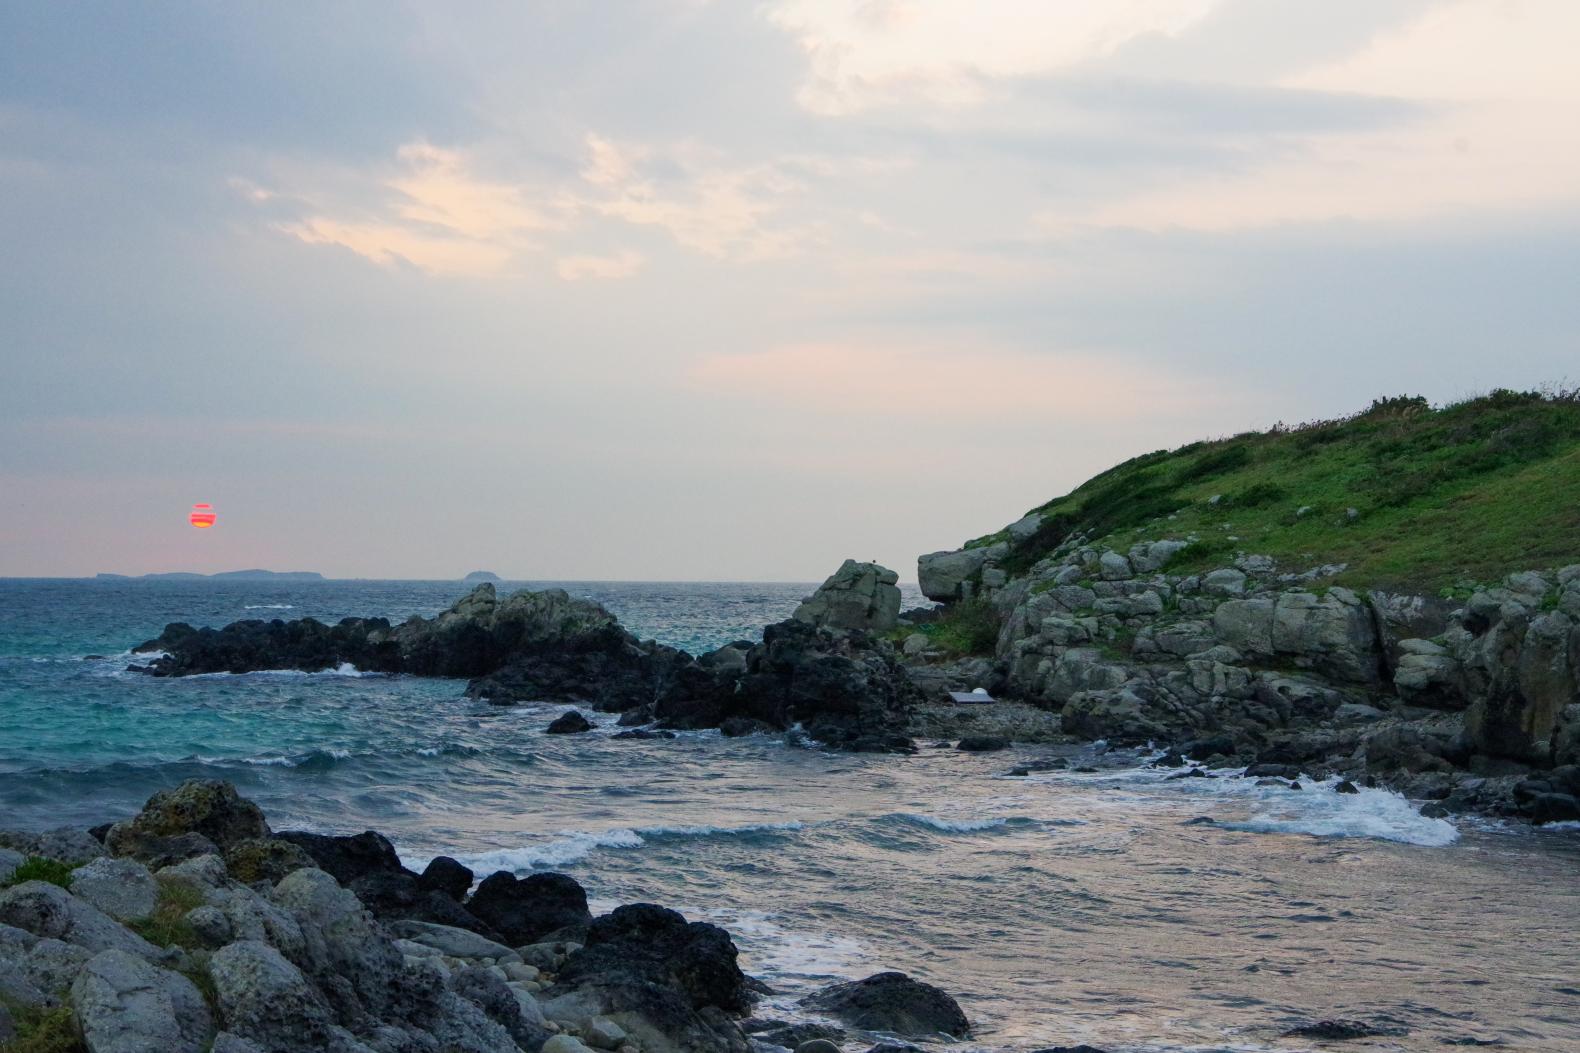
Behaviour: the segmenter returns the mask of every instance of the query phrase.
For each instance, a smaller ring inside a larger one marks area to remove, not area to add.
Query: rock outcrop
[[[345,619],[332,627],[316,621],[240,621],[217,630],[174,624],[137,650],[157,653],[141,670],[157,677],[286,668],[316,671],[349,663],[364,671],[472,678],[466,693],[502,706],[522,701],[569,703],[628,715],[637,724],[657,720],[663,728],[712,728],[784,731],[799,725],[818,742],[848,750],[905,750],[911,746],[904,734],[908,709],[918,696],[881,633],[895,625],[900,605],[895,573],[873,564],[848,561],[787,621],[767,628],[761,644],[734,643],[700,657],[634,637],[603,607],[558,590],[521,591],[499,600],[491,583],[479,586],[433,620],[414,618],[395,628],[381,618]],[[196,826],[174,835],[158,824],[111,832],[120,839],[140,838],[143,861],[168,863],[232,846],[228,833],[223,844]],[[548,730],[556,733],[591,730],[592,725],[578,714],[558,719]],[[281,861],[262,858],[256,845],[250,850],[261,868],[277,867]],[[245,837],[268,836],[253,829]]]
[[[1394,592],[1362,593],[1330,583],[1339,566],[1292,573],[1254,554],[1204,574],[1172,574],[1163,569],[1189,539],[1166,539],[1115,552],[1072,539],[1017,578],[991,582],[979,573],[965,590],[941,585],[939,592],[986,599],[1003,621],[993,658],[1005,694],[1060,712],[1065,733],[1120,744],[1217,745],[1210,753],[1247,761],[1267,757],[1347,773],[1381,775],[1424,796],[1444,797],[1454,806],[1549,817],[1568,812],[1567,791],[1543,779],[1542,772],[1576,762],[1580,741],[1580,565],[1550,573],[1518,573],[1457,603]],[[937,679],[924,654],[910,657],[919,683]],[[977,556],[943,564],[966,566]],[[936,553],[922,564],[941,565]]]
[[[839,569],[793,611],[793,619],[816,627],[884,633],[894,629],[898,620],[901,599],[897,573],[874,563],[861,563],[847,559]]]

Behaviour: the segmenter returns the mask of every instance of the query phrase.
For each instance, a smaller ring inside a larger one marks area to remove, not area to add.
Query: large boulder
[[[41,881],[29,881],[0,892],[0,922],[26,931],[36,936],[59,940],[95,953],[107,950],[121,950],[145,959],[158,960],[164,958],[164,952],[123,926],[91,904],[75,897],[59,886]]]
[[[829,1014],[852,1026],[871,1031],[881,1031],[908,1037],[929,1037],[941,1034],[956,1038],[966,1038],[970,1036],[969,1022],[957,1002],[944,991],[898,972],[885,972],[857,981],[833,985],[803,1000],[804,1005]]]
[[[569,958],[560,971],[560,980],[574,985],[620,983],[660,985],[680,992],[694,1010],[710,1006],[731,1013],[743,1013],[751,1007],[747,981],[737,964],[738,953],[727,932],[714,925],[688,921],[677,912],[650,904],[630,904],[594,920],[588,929],[584,946]]]
[[[897,573],[877,564],[848,559],[815,592],[798,606],[792,616],[796,620],[818,627],[884,633],[893,629],[897,623],[901,600]]]
[[[88,961],[71,988],[71,1002],[89,1053],[200,1053],[213,1033],[212,1015],[199,990],[186,976],[156,967],[137,956],[118,950],[105,950]]]
[[[152,915],[159,899],[159,887],[149,870],[134,860],[100,858],[72,872],[70,887],[72,894],[89,903],[113,918],[124,922],[145,920]]]
[[[935,552],[920,556],[918,560],[918,580],[921,591],[930,600],[949,602],[970,598],[973,584],[979,580],[981,571],[991,556],[1001,555],[1000,549],[1007,550],[1007,546],[985,546],[974,548]]]
[[[521,879],[506,871],[498,871],[482,881],[466,905],[468,910],[493,928],[514,945],[534,944],[549,934],[565,928],[587,924],[592,921],[585,892],[574,879],[559,873],[535,873]]]
[[[242,940],[222,948],[211,957],[209,968],[222,1025],[231,1034],[251,1041],[273,1053],[316,1053],[321,1050],[336,1053],[361,1053],[363,1046],[335,1024],[333,1015],[322,993],[309,983],[301,971],[274,948],[260,941]]]
[[[1504,603],[1497,619],[1464,648],[1462,659],[1467,692],[1473,700],[1466,714],[1466,733],[1471,746],[1477,752],[1533,763],[1547,763],[1553,752],[1553,737],[1565,708],[1580,698],[1580,671],[1573,660],[1580,657],[1580,630],[1574,619],[1558,610],[1531,616],[1516,605]],[[1471,606],[1473,622],[1476,609],[1474,597]]]
[[[226,848],[244,840],[271,836],[268,826],[258,805],[240,796],[232,784],[218,780],[190,780],[175,788],[152,795],[138,816],[112,825],[104,840],[112,855],[130,857],[154,867]]]
[[[584,1026],[601,1016],[615,1023],[651,1053],[747,1053],[752,1048],[736,1018],[745,1012],[750,998],[746,979],[736,964],[737,951],[725,931],[704,923],[689,923],[676,912],[648,904],[632,904],[593,921],[584,946],[565,960],[544,1011],[551,1018]]]

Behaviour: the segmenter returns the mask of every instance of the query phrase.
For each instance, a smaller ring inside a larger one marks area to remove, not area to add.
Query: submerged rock
[[[548,734],[572,734],[583,733],[593,730],[594,726],[584,715],[577,711],[573,710],[560,716],[550,723],[544,731]]]

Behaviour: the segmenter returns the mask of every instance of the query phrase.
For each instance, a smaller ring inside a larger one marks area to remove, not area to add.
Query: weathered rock
[[[290,841],[274,837],[250,838],[233,843],[224,850],[224,859],[229,875],[236,880],[246,883],[262,882],[273,885],[295,870],[316,866],[315,860],[300,846]]]
[[[897,972],[884,972],[856,982],[836,984],[802,1000],[808,1007],[831,1014],[849,1025],[867,1030],[882,1031],[909,1037],[925,1037],[942,1034],[957,1038],[970,1037],[969,1022],[954,999],[941,990]]]
[[[986,546],[976,548],[930,553],[918,558],[918,580],[921,591],[930,600],[951,602],[969,597],[969,585],[977,578],[989,558],[1007,551],[1008,546]]]
[[[535,873],[521,879],[506,871],[499,871],[482,881],[467,904],[468,910],[491,926],[513,945],[536,943],[549,934],[568,927],[589,924],[592,920],[584,890],[574,879],[555,873]]]
[[[895,627],[900,609],[900,596],[897,573],[874,563],[862,563],[848,559],[815,592],[798,606],[792,616],[796,620],[818,627],[879,633],[887,632]]]
[[[157,960],[163,957],[162,951],[124,927],[95,907],[55,885],[39,881],[29,881],[0,892],[0,922],[23,929],[37,936],[57,939],[95,953],[107,950],[121,950],[146,959]]]
[[[20,963],[22,971],[37,989],[51,995],[68,990],[94,952],[53,938],[37,939]]]
[[[114,856],[129,856],[156,868],[224,848],[248,839],[269,837],[270,832],[260,809],[252,802],[240,797],[231,783],[215,780],[191,780],[176,788],[153,795],[136,818],[114,824],[106,835],[106,845]]]
[[[256,1043],[273,1053],[315,1053],[321,1049],[349,1053],[355,1048],[334,1022],[333,1016],[322,994],[309,983],[301,971],[272,947],[260,942],[243,940],[227,945],[212,956],[209,967],[221,1021],[226,1030]]]
[[[90,959],[72,986],[71,1001],[89,1053],[197,1053],[205,1047],[214,1029],[211,1014],[196,986],[183,975],[154,967],[140,957],[118,950],[105,950]]]
[[[159,886],[146,867],[130,859],[100,858],[74,871],[71,878],[71,893],[119,921],[139,921],[151,916],[158,902]]]
[[[107,854],[103,844],[87,831],[70,827],[60,827],[40,832],[0,831],[0,848],[20,853],[23,857],[38,856],[79,866]]]

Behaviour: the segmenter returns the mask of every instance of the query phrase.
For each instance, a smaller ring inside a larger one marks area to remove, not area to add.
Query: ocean
[[[1083,746],[1072,761],[1099,769],[1011,777],[1011,768],[1072,748],[1028,747],[982,756],[927,742],[916,757],[831,754],[768,735],[726,741],[713,732],[684,733],[674,740],[613,740],[613,716],[589,714],[600,726],[587,736],[542,735],[564,706],[493,707],[463,698],[464,682],[361,675],[355,669],[155,679],[125,672],[129,649],[175,620],[216,626],[240,618],[434,615],[466,591],[460,582],[336,581],[305,583],[0,579],[0,828],[90,825],[132,814],[151,793],[190,777],[227,778],[262,806],[275,829],[386,833],[416,869],[437,853],[457,856],[479,871],[555,869],[576,877],[599,907],[650,900],[726,926],[742,948],[742,966],[776,989],[762,1015],[796,1016],[795,999],[831,980],[898,968],[955,994],[973,1021],[977,1038],[961,1048],[1030,1050],[1081,1043],[1116,1051],[1313,1049],[1311,1041],[1281,1036],[1290,1026],[1323,1018],[1363,1019],[1399,1032],[1350,1047],[1426,1051],[1495,1040],[1517,1050],[1580,1050],[1580,832],[1470,818],[1426,819],[1404,798],[1380,789],[1339,796],[1318,782],[1298,792],[1231,779],[1169,779],[1140,755]],[[811,584],[555,583],[605,604],[636,634],[696,652],[760,634],[763,625],[786,617]]]

